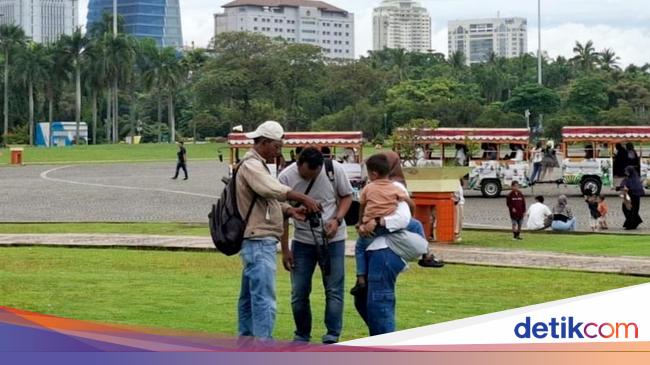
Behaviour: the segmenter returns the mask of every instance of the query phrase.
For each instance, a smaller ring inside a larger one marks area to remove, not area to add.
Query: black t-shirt
[[[184,147],[180,147],[180,150],[177,152],[178,160],[179,163],[185,163],[186,161],[186,150]]]

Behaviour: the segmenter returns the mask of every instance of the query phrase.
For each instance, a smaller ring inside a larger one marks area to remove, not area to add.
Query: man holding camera
[[[312,286],[312,278],[317,264],[321,269],[326,298],[325,323],[328,333],[322,337],[322,342],[326,344],[338,342],[342,327],[344,288],[344,267],[345,245],[347,234],[344,218],[352,202],[352,187],[342,166],[337,161],[332,161],[332,172],[328,174],[323,154],[316,148],[308,147],[301,152],[296,163],[285,169],[279,176],[280,182],[299,192],[303,192],[321,204],[322,213],[308,215],[306,222],[294,221],[295,229],[291,248],[289,248],[287,233],[282,240],[283,267],[291,272],[292,292],[292,310],[296,327],[294,341],[310,342],[312,319],[309,298]]]

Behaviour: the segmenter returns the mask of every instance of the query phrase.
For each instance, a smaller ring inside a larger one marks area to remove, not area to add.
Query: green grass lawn
[[[643,256],[650,257],[650,237],[641,235],[583,234],[523,233],[524,241],[512,241],[510,232],[471,230],[464,230],[462,245],[467,246],[560,252],[565,253],[614,256]],[[208,236],[209,232],[206,224],[160,223],[92,223],[26,224],[0,223],[0,233],[32,234],[63,233],[134,234],[157,235],[187,235]],[[354,228],[348,226],[349,239],[356,239],[356,234]]]
[[[46,148],[42,147],[24,147],[23,160],[26,164],[35,163],[95,163],[126,162],[159,161],[172,161],[176,159],[177,146],[170,144],[150,144],[130,145],[124,144],[110,145],[90,145]],[[230,153],[226,144],[220,143],[210,143],[208,144],[186,144],[188,159],[217,159],[220,150],[223,154],[226,162]],[[0,149],[0,164],[7,164],[10,160],[10,152],[8,148]]]
[[[241,267],[239,258],[223,256],[214,252],[180,252],[107,249],[19,248],[0,248],[0,305],[70,318],[94,321],[229,334],[234,335],[236,327],[236,304],[239,288]],[[398,279],[397,325],[400,330],[616,288],[645,283],[648,279],[628,276],[582,273],[563,271],[496,268],[456,265],[448,265],[441,269],[424,269],[414,266]],[[278,307],[275,337],[286,340],[292,337],[293,323],[290,306],[290,278],[278,263],[277,289]],[[367,330],[353,308],[352,297],[346,293],[343,340],[367,336]],[[313,337],[317,341],[324,331],[323,323],[324,297],[319,274],[315,274],[312,297],[314,321]],[[354,281],[352,259],[347,259],[346,288],[350,288]]]
[[[464,230],[462,235],[463,239],[461,246],[471,246],[526,250],[545,251],[578,254],[614,256],[643,256],[650,257],[650,235],[626,235],[604,234],[558,234],[550,232],[542,233],[536,233],[522,232],[523,241],[513,241],[511,232],[468,230]]]
[[[24,147],[23,158],[24,163],[31,164],[88,163],[142,162],[153,161],[172,161],[176,159],[177,146],[170,144],[145,144],[135,145],[119,144],[113,145],[107,144],[105,145],[90,145],[46,148],[42,147]],[[186,147],[189,160],[216,160],[220,152],[225,162],[229,162],[230,151],[228,145],[223,143],[193,144],[187,143]],[[0,165],[10,163],[10,148],[0,148]],[[372,146],[364,146],[364,158],[378,152]],[[289,158],[289,149],[284,149],[285,158]],[[246,151],[242,150],[239,157],[243,157]]]

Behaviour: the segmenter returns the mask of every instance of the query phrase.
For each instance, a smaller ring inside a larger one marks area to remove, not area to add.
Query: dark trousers
[[[176,171],[174,177],[175,178],[177,178],[179,174],[179,170],[182,169],[184,173],[185,178],[187,179],[188,177],[187,169],[186,167],[186,163],[184,162],[178,162],[176,167]]]
[[[312,315],[310,303],[310,297],[312,286],[312,278],[318,262],[318,257],[315,245],[293,241],[292,249],[295,267],[291,273],[292,294],[291,298],[293,315],[296,327],[294,340],[309,342],[311,338],[312,320]],[[338,342],[342,327],[344,303],[344,281],[345,241],[329,242],[328,252],[330,259],[330,274],[322,277],[323,286],[325,290],[326,303],[325,310],[325,324],[328,332],[321,338],[324,343]]]
[[[632,229],[636,229],[643,221],[639,215],[640,205],[640,195],[634,195],[630,194],[631,204],[632,206],[630,210],[626,210],[625,204],[623,204],[623,212],[626,219],[624,223],[624,228],[629,230]]]

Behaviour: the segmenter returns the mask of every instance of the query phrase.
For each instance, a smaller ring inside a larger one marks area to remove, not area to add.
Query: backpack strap
[[[248,212],[246,215],[245,222],[248,222],[250,216],[256,203],[259,196],[255,191],[251,189],[253,192],[253,198],[250,204]],[[236,167],[233,171],[233,179],[235,179],[234,183],[236,184],[236,179],[237,173],[239,169],[243,164],[246,161],[252,159],[252,157],[247,157],[238,163]],[[266,169],[270,172],[266,163],[263,163]],[[236,193],[235,195],[235,200],[236,198]],[[236,204],[236,199],[235,202]]]

